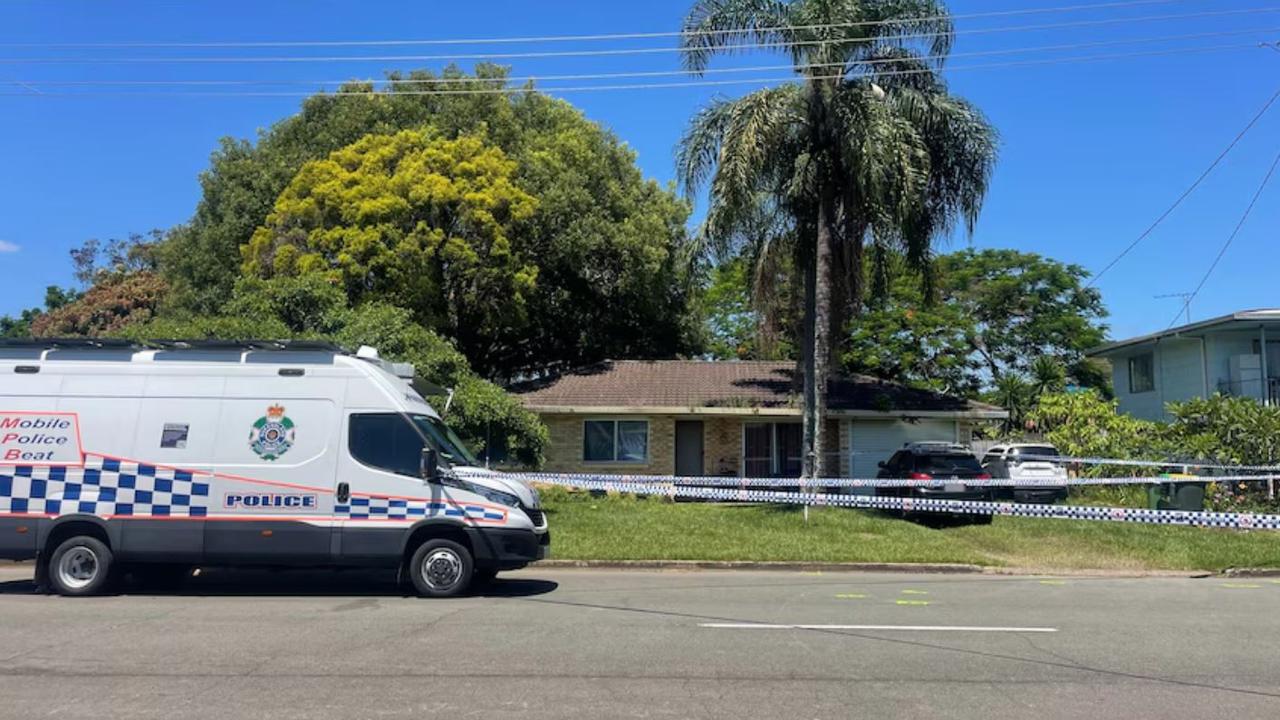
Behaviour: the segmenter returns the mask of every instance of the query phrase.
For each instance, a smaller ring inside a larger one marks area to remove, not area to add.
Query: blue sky
[[[316,80],[379,76],[384,69],[440,66],[427,61],[252,64],[32,64],[30,58],[174,57],[256,55],[403,55],[614,47],[621,44],[218,50],[164,49],[100,50],[12,47],[19,43],[139,41],[382,40],[674,31],[688,8],[687,0],[652,0],[642,3],[490,0],[482,3],[338,1],[217,2],[0,0],[0,101],[0,288],[0,315],[38,304],[46,285],[72,283],[68,250],[89,238],[109,238],[177,224],[189,218],[199,197],[198,177],[221,136],[248,137],[298,108],[295,97],[58,96],[68,88],[40,83],[74,80]],[[1002,134],[1002,158],[974,238],[955,238],[949,246],[1006,247],[1034,251],[1097,271],[1130,242],[1192,181],[1280,85],[1280,53],[1249,46],[1263,39],[1280,40],[1280,11],[1151,21],[1145,17],[1270,7],[1265,0],[1178,0],[1114,9],[958,20],[957,55],[1190,34],[1260,32],[1064,51],[953,57],[951,66],[1100,54],[1232,45],[1238,48],[1096,62],[979,69],[949,73],[953,89],[981,106]],[[1192,290],[1230,232],[1280,147],[1280,112],[1277,106],[1187,203],[1100,282],[1116,338],[1164,328],[1181,302],[1152,296]],[[665,182],[673,177],[673,147],[690,115],[716,93],[733,95],[749,88],[742,85],[569,94],[565,96],[633,147],[646,174]],[[1280,222],[1280,183],[1277,179],[1191,308],[1196,320],[1242,308],[1277,306],[1275,241]],[[515,75],[678,70],[676,54],[510,60]],[[1090,0],[952,0],[949,8],[958,14],[1081,4]],[[1124,23],[998,32],[985,29],[1123,18]],[[753,56],[723,60],[716,67],[775,64],[779,57]],[[674,42],[663,38],[629,45],[658,47]],[[300,91],[306,87],[274,86],[267,90]]]

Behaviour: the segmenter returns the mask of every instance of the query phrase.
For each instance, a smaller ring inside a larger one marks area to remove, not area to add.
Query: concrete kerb
[[[592,560],[548,559],[537,563],[530,568],[567,569],[594,569],[672,571],[729,570],[846,573],[961,574],[1034,577],[1085,577],[1130,578],[1152,577],[1197,578],[1226,577],[1232,578],[1280,577],[1280,568],[1231,568],[1221,571],[1195,570],[1157,570],[1117,568],[1105,569],[1028,568],[984,566],[971,564],[855,563],[763,561],[657,560]],[[0,561],[0,568],[19,572],[32,566],[28,561]]]
[[[1199,570],[1091,569],[1034,568],[999,567],[970,564],[928,563],[842,563],[820,562],[660,560],[590,560],[550,559],[537,562],[532,568],[637,570],[664,571],[734,570],[810,572],[949,574],[974,574],[1020,576],[1093,577],[1169,577],[1200,578],[1227,575],[1229,571],[1219,572]]]

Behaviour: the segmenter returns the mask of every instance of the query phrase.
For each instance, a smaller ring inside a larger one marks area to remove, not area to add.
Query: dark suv
[[[971,452],[962,446],[949,443],[909,443],[887,460],[880,463],[877,478],[886,478],[954,481],[939,485],[925,485],[914,487],[876,487],[876,495],[882,497],[914,497],[919,498],[988,501],[993,500],[992,487],[969,487],[964,480],[990,479],[990,476]],[[990,516],[971,516],[976,522],[990,522]]]

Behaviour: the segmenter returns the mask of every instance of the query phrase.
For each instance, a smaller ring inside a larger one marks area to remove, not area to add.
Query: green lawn
[[[963,563],[1042,570],[1096,569],[1119,570],[1220,570],[1230,567],[1280,567],[1280,531],[1236,531],[1114,523],[996,517],[991,525],[933,528],[872,512],[834,508],[812,508],[806,525],[800,509],[785,506],[688,503],[673,503],[663,498],[623,496],[594,497],[588,493],[552,487],[542,492],[553,534],[553,556],[562,559],[601,560],[698,560],[935,563]]]

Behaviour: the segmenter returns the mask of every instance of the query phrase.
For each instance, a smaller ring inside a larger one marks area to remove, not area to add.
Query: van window
[[[476,460],[452,431],[442,421],[423,415],[405,415],[398,413],[352,414],[349,425],[349,450],[353,458],[365,465],[390,472],[418,478],[424,441],[438,451],[442,460],[449,465],[477,465]]]
[[[349,430],[349,450],[353,458],[365,465],[392,473],[413,477],[420,477],[421,454],[424,446],[423,435],[401,415],[396,413],[376,413],[372,414],[354,414],[350,417]]]

